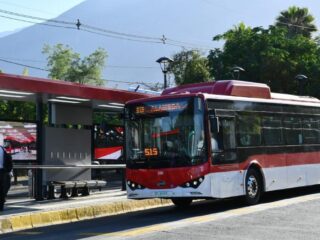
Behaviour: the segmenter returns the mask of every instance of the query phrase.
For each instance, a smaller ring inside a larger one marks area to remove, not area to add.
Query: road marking
[[[136,236],[150,233],[154,232],[163,231],[167,231],[171,229],[173,229],[173,227],[169,227],[167,223],[163,223],[165,224],[158,224],[140,228],[136,228],[131,230],[125,231],[116,232],[108,233],[82,233],[78,235],[85,236],[92,236],[111,237],[132,237]]]
[[[16,232],[13,234],[18,235],[38,235],[44,233],[42,232],[37,232],[31,231],[33,232],[24,231],[22,232]]]
[[[133,237],[141,235],[146,234],[152,233],[160,231],[168,231],[173,229],[190,225],[190,223],[197,224],[225,219],[225,218],[236,217],[258,212],[276,208],[279,208],[314,200],[320,199],[320,193],[316,193],[318,194],[314,194],[287,199],[269,203],[265,203],[257,205],[228,210],[223,212],[215,213],[204,216],[195,217],[191,217],[186,219],[165,223],[159,224],[122,231],[109,233],[81,233],[80,235],[89,237],[90,236],[94,237],[100,236],[105,238],[110,237]]]

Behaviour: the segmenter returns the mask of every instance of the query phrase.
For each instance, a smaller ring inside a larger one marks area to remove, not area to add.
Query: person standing
[[[12,161],[12,156],[7,153],[6,152],[3,147],[0,147],[0,211],[3,211],[4,207],[5,200],[8,190],[8,189],[10,186],[10,182],[7,181],[9,180],[8,176],[12,170],[13,166]]]

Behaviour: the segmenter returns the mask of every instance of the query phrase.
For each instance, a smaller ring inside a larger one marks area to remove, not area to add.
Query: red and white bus
[[[165,90],[162,96],[127,102],[125,110],[125,150],[127,186],[127,197],[133,199],[158,198],[171,198],[174,204],[185,206],[190,204],[193,199],[224,198],[236,196],[244,196],[248,204],[256,204],[263,192],[320,184],[320,100],[310,97],[303,97],[285,94],[271,93],[269,87],[264,84],[231,80],[226,80],[207,83],[186,85]]]

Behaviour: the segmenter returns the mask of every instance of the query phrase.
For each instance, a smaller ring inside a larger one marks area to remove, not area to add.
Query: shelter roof
[[[54,80],[24,76],[0,73],[0,99],[24,101],[35,101],[39,99],[45,102],[68,103],[72,104],[87,105],[96,108],[100,108],[101,105],[111,104],[110,106],[118,107],[130,100],[149,97],[150,95],[146,94],[102,87],[99,87],[76,83],[74,83],[58,80]]]

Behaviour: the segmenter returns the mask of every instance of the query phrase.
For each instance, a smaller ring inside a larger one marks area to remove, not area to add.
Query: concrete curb
[[[148,199],[146,200],[130,200],[89,206],[72,208],[68,208],[60,210],[56,210],[32,212],[27,213],[23,214],[10,215],[1,219],[0,220],[0,233],[7,233],[17,231],[58,224],[75,222],[83,220],[115,215],[125,213],[147,209],[158,207],[171,205],[172,204],[170,200],[162,199]]]

